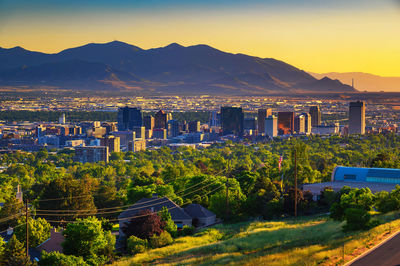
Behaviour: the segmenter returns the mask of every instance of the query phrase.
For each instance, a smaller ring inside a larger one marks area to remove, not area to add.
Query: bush
[[[46,253],[48,252],[43,251],[39,263],[40,266],[64,266],[73,265],[82,266],[86,266],[90,265],[88,264],[84,261],[82,257],[78,257],[71,255],[67,255],[57,252],[52,252]]]
[[[150,244],[152,248],[159,248],[173,243],[173,240],[171,236],[167,231],[163,231],[159,236],[155,235],[153,235],[150,239]]]
[[[186,236],[193,235],[195,232],[195,227],[191,226],[190,226],[185,225],[180,231],[180,233],[179,231],[180,236]]]
[[[345,217],[346,223],[343,227],[344,231],[351,231],[367,229],[369,228],[371,216],[370,215],[365,209],[351,208],[349,208],[345,210]]]
[[[148,243],[147,239],[141,239],[137,237],[132,235],[127,240],[127,250],[130,254],[134,255],[138,253],[142,253],[145,252],[148,247]]]

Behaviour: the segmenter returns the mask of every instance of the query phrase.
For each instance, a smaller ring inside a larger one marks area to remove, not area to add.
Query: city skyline
[[[399,2],[394,0],[382,1],[369,0],[337,1],[333,3],[326,1],[261,1],[179,1],[116,1],[112,3],[104,1],[56,1],[40,0],[33,3],[29,1],[7,1],[0,2],[0,46],[6,48],[21,46],[26,49],[54,53],[64,49],[94,42],[102,43],[114,40],[123,41],[146,49],[167,45],[174,42],[184,45],[207,44],[221,50],[233,53],[242,53],[265,58],[269,57],[279,59],[305,70],[320,73],[336,71],[341,72],[365,72],[385,76],[400,76],[400,70],[397,64],[400,58],[399,33],[400,23],[398,19],[400,8]]]

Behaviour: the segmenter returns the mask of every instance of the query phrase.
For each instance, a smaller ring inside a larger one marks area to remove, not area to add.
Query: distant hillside
[[[19,47],[8,49],[0,48],[0,86],[49,86],[69,89],[121,90],[139,93],[164,93],[197,94],[201,93],[216,94],[254,95],[259,94],[281,94],[301,92],[352,92],[354,89],[337,81],[326,78],[319,80],[304,71],[276,59],[254,57],[242,54],[233,54],[224,52],[206,45],[198,45],[185,47],[175,43],[159,48],[145,50],[135,46],[121,42],[115,41],[110,43],[100,44],[89,44],[75,48],[67,49],[56,54],[48,54],[29,51]]]
[[[321,74],[314,73],[308,72],[313,76],[318,79],[320,79],[324,77],[328,77],[332,79],[336,79],[340,81],[344,84],[351,85],[352,83],[352,79],[354,79],[354,86],[357,90],[362,91],[366,91],[377,92],[381,91],[390,92],[400,92],[400,77],[384,77],[376,75],[365,73],[357,72],[353,72],[341,73],[333,72]]]

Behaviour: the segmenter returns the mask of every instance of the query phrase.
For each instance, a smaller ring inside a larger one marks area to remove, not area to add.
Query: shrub
[[[138,253],[142,253],[145,252],[148,247],[148,243],[147,239],[141,239],[137,237],[132,235],[127,240],[127,250],[130,254],[134,255]]]
[[[195,232],[195,227],[191,226],[184,225],[180,232],[181,237],[182,236],[186,236],[193,235]]]
[[[171,236],[167,231],[163,231],[159,236],[155,235],[153,235],[150,239],[150,244],[152,248],[157,248],[161,247],[166,246],[173,243],[173,240]]]
[[[349,208],[345,210],[345,217],[346,223],[343,227],[344,231],[353,231],[357,230],[368,229],[369,228],[371,216],[370,215],[365,209],[351,208]]]
[[[87,266],[88,264],[84,261],[82,257],[78,257],[71,255],[67,255],[57,252],[52,252],[46,253],[48,252],[43,251],[39,263],[40,266],[65,266],[72,265],[83,266]]]

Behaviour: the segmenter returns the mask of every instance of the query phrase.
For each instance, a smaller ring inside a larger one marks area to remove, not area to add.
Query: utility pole
[[[28,199],[26,199],[25,207],[26,215],[25,213],[26,219],[26,256],[29,257],[29,236],[28,232],[29,234],[28,218]]]
[[[295,147],[294,154],[294,160],[295,164],[294,166],[295,188],[295,197],[294,210],[295,218],[297,218],[297,197],[298,199],[297,190],[297,150]]]
[[[228,172],[226,176],[226,219],[228,219],[229,215],[229,187],[228,182],[229,176],[228,178],[229,172],[229,161],[228,163],[228,167],[227,172]]]

